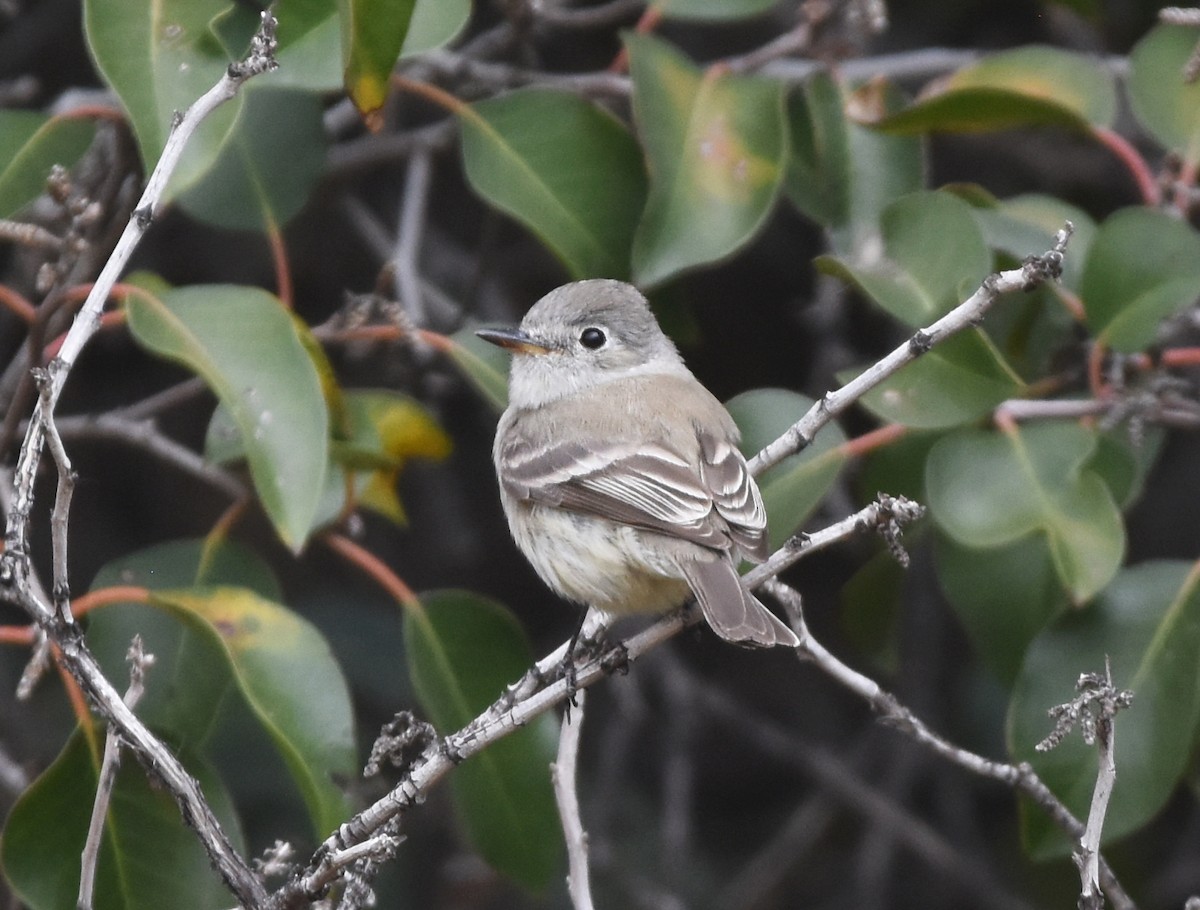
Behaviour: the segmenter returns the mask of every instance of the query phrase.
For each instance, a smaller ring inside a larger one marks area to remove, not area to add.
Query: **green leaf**
[[[171,129],[175,113],[183,111],[219,81],[231,59],[209,26],[228,5],[227,0],[84,0],[84,20],[89,47],[105,83],[117,93],[129,115],[147,170],[157,162]],[[195,182],[215,160],[246,93],[242,93],[213,112],[191,138],[170,184],[168,198]]]
[[[1114,577],[1124,554],[1125,537],[1121,516],[1105,483],[1085,465],[1097,446],[1095,434],[1074,423],[1034,424],[1009,433],[977,431],[961,432],[940,441],[930,453],[925,470],[930,512],[940,528],[962,545],[982,550],[1006,546],[1033,532],[1045,534],[1059,580],[1075,603],[1088,601]]]
[[[1055,749],[1037,754],[1032,747],[1053,728],[1046,714],[1050,707],[1071,700],[1079,673],[1104,671],[1106,659],[1111,661],[1114,684],[1134,691],[1132,706],[1116,715],[1114,740],[1117,778],[1104,823],[1104,842],[1112,841],[1140,827],[1162,808],[1191,764],[1200,713],[1200,601],[1194,564],[1160,560],[1125,569],[1087,610],[1070,612],[1033,642],[1015,688],[1009,714],[1010,748],[1015,759],[1030,761],[1041,778],[1080,819],[1087,816],[1096,774],[1096,747],[1085,745],[1077,730]],[[1061,855],[1074,846],[1035,809],[1026,805],[1023,820],[1026,841],[1035,857]]]
[[[913,327],[927,325],[949,311],[975,290],[991,270],[991,258],[969,204],[945,192],[921,192],[902,197],[885,208],[881,221],[883,252],[853,260],[844,257],[822,256],[815,261],[819,269],[848,281],[898,319]]]
[[[770,548],[776,549],[795,533],[816,508],[832,486],[847,457],[840,447],[846,439],[836,423],[825,428],[803,452],[789,457],[758,479],[768,516]],[[741,450],[750,457],[777,438],[806,413],[814,402],[809,398],[784,389],[757,389],[735,396],[726,405],[742,433]]]
[[[350,816],[350,805],[343,787],[357,772],[352,708],[348,688],[326,641],[316,628],[295,613],[244,588],[217,587],[154,592],[150,603],[170,611],[197,633],[205,636],[223,652],[238,690],[272,740],[305,801],[316,837],[321,837]]]
[[[900,92],[886,83],[870,83],[847,95],[830,74],[820,71],[789,97],[788,112],[791,154],[784,187],[796,207],[828,229],[832,251],[853,260],[863,258],[880,240],[880,217],[885,207],[899,197],[924,188],[924,150],[920,137],[893,136],[863,127],[846,117],[845,108],[870,106],[879,111],[893,111],[903,103]]]
[[[986,334],[976,329],[963,332],[932,349],[864,396],[863,404],[883,420],[919,429],[949,428],[971,422],[989,413],[1000,403],[1019,394],[1023,386]],[[856,375],[858,370],[838,377],[843,383]]]
[[[1119,506],[1124,509],[1135,503],[1142,493],[1146,479],[1156,462],[1166,435],[1162,427],[1149,427],[1133,439],[1125,426],[1100,433],[1096,451],[1088,464],[1107,485]]]
[[[1058,577],[1051,552],[1043,535],[1030,534],[1006,545],[985,549],[966,547],[947,535],[937,534],[935,550],[938,581],[983,661],[1007,687],[1014,684],[1030,643],[1054,616],[1067,608],[1069,603]]]
[[[317,372],[292,318],[275,297],[260,289],[227,285],[209,285],[176,289],[160,298],[131,294],[127,304],[128,323],[137,341],[158,355],[178,361],[199,374],[233,415],[245,444],[252,476],[261,501],[283,541],[297,551],[303,546],[314,520],[328,462],[328,415]]]
[[[308,91],[267,88],[249,93],[224,144],[206,175],[181,196],[180,202],[192,216],[226,229],[257,230],[283,226],[304,206],[325,169],[326,136],[322,121],[322,105],[319,97]]]
[[[742,19],[762,14],[778,4],[780,0],[660,0],[656,5],[666,19],[710,21],[720,21]]]
[[[1084,56],[1054,48],[1032,46],[999,53],[957,72],[909,108],[873,122],[875,127],[889,132],[908,133],[934,131],[981,132],[1024,126],[1057,125],[1089,132],[1094,127],[1110,127],[1116,117],[1117,99],[1113,78],[1106,68]]]
[[[1113,214],[1100,227],[1090,248],[1081,284],[1081,292],[1089,328],[1114,349],[1127,353],[1140,350],[1153,341],[1164,318],[1181,311],[1195,302],[1200,284],[1200,235],[1187,224],[1162,212],[1141,208],[1128,208]]]
[[[645,176],[638,145],[622,124],[602,109],[573,95],[539,89],[525,89],[474,104],[461,111],[464,167],[475,191],[529,228],[558,256],[572,277],[627,277],[634,230],[646,196]]]
[[[139,704],[137,713],[150,727],[176,741],[190,743],[195,749],[205,749],[231,687],[230,675],[220,648],[208,635],[197,633],[159,608],[140,603],[109,604],[89,616],[87,642],[110,680],[127,677],[126,654],[134,634],[141,636],[146,652],[156,656],[153,680]],[[116,559],[102,568],[91,585],[92,590],[119,585],[135,585],[154,590],[209,585],[235,585],[254,590],[264,599],[279,600],[279,584],[268,566],[250,550],[230,541],[186,539],[156,545]]]
[[[452,778],[455,801],[472,843],[492,866],[531,889],[542,890],[562,872],[562,844],[549,775],[549,763],[554,759],[557,725],[551,715],[543,715],[528,726],[487,747],[456,770]],[[511,614],[502,605],[467,591],[444,590],[423,595],[419,607],[404,612],[404,637],[410,672],[419,701],[440,733],[459,730],[496,700],[533,662],[525,636]]]
[[[498,414],[507,406],[509,355],[500,348],[477,337],[474,333],[476,326],[467,326],[450,337],[451,344],[447,351],[449,358]]]
[[[1195,28],[1163,24],[1154,28],[1134,47],[1129,58],[1128,91],[1133,112],[1139,121],[1161,145],[1182,155],[1185,162],[1193,167],[1200,163],[1200,82],[1185,83],[1182,70],[1196,46]]]
[[[890,674],[899,672],[903,665],[901,656],[902,622],[905,612],[905,567],[899,563],[892,552],[885,548],[880,550],[865,561],[842,587],[838,597],[840,625],[848,639],[871,660],[873,668]],[[905,545],[911,547],[914,541],[906,531]]]
[[[782,83],[772,80],[700,71],[671,46],[648,36],[630,33],[623,36],[630,60],[634,116],[646,153],[650,178],[649,196],[633,245],[633,271],[638,285],[653,286],[687,269],[726,258],[748,242],[766,221],[781,186],[789,149]]]
[[[471,0],[417,0],[401,53],[401,60],[446,45],[460,33],[469,21],[472,10]]]
[[[404,44],[414,10],[415,0],[339,0],[343,36],[342,51],[345,90],[359,111],[371,122],[383,105],[389,91],[391,75]]]
[[[157,910],[166,906],[216,910],[230,906],[230,894],[193,831],[185,825],[170,794],[148,780],[144,769],[127,756],[118,771],[103,832],[97,866],[93,906],[98,910]],[[78,730],[48,769],[22,794],[8,816],[0,846],[0,858],[7,881],[22,904],[34,910],[66,910],[77,907],[81,859],[96,790],[103,731],[97,728],[85,735]],[[227,791],[208,766],[186,753],[182,757],[236,848],[244,853],[241,832]]]
[[[95,131],[93,123],[83,119],[51,118],[32,111],[0,110],[0,218],[10,218],[44,192],[51,167],[56,164],[69,168],[81,157],[90,144]]]

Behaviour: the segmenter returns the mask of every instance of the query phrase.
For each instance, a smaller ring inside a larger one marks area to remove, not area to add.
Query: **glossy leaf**
[[[303,206],[325,170],[326,136],[322,121],[323,105],[314,93],[295,90],[262,89],[248,93],[231,131],[207,173],[179,199],[190,214],[213,225],[234,230],[263,230],[285,225]]]
[[[773,551],[796,533],[830,490],[847,457],[840,447],[846,438],[835,423],[825,428],[802,453],[789,457],[757,480],[768,512],[770,546]],[[736,396],[725,405],[742,432],[741,450],[750,457],[776,439],[807,412],[814,401],[798,394],[784,389],[757,389]]]
[[[920,190],[924,185],[924,151],[920,137],[893,136],[861,126],[846,116],[846,108],[872,107],[881,116],[903,104],[900,92],[885,83],[870,83],[848,94],[828,73],[818,72],[788,98],[791,154],[784,187],[794,204],[828,231],[832,252],[854,260],[866,257],[868,250],[879,245],[879,219],[886,206],[899,197]]]
[[[1056,125],[1088,131],[1095,127],[1110,127],[1115,118],[1117,105],[1115,85],[1108,70],[1084,56],[1050,47],[1026,47],[995,54],[950,76],[912,106],[875,122],[875,127],[891,132],[907,133],[932,131],[981,132],[1024,126]]]
[[[168,792],[148,780],[144,769],[128,757],[119,767],[97,861],[94,900],[95,910],[157,910],[166,906],[216,910],[230,906],[230,894],[193,831],[183,823],[178,806]],[[96,729],[85,735],[77,730],[61,753],[17,801],[7,818],[0,853],[6,879],[23,905],[35,910],[68,910],[77,906],[81,860],[97,784],[104,730]],[[236,848],[244,852],[240,829],[228,795],[220,781],[204,763],[187,754],[182,757]]]
[[[572,277],[627,277],[634,230],[646,196],[645,174],[638,145],[620,122],[595,105],[571,94],[528,88],[474,104],[460,113],[466,174],[476,192],[529,228],[558,256]]]
[[[415,0],[339,0],[343,38],[342,51],[345,90],[361,114],[372,124],[388,95],[391,75],[402,49],[413,13]]]
[[[779,0],[659,0],[655,6],[661,10],[664,17],[670,19],[712,21],[735,20],[762,14],[778,4]]]
[[[417,0],[401,52],[401,60],[442,46],[453,40],[468,23],[472,10],[471,0]]]
[[[1110,842],[1140,827],[1162,808],[1191,763],[1200,715],[1200,605],[1195,568],[1190,562],[1150,562],[1124,570],[1087,610],[1070,612],[1032,643],[1013,694],[1009,716],[1010,746],[1015,759],[1031,761],[1042,779],[1080,819],[1086,817],[1096,776],[1096,747],[1085,745],[1077,731],[1051,752],[1035,753],[1032,747],[1052,729],[1046,713],[1051,706],[1071,700],[1080,672],[1104,672],[1106,659],[1111,661],[1114,685],[1134,691],[1132,706],[1116,715],[1114,736],[1117,779],[1104,822],[1103,839]],[[1027,806],[1023,818],[1026,843],[1036,856],[1062,855],[1072,847],[1038,811]]]
[[[1045,534],[1059,580],[1074,602],[1084,602],[1103,589],[1116,572],[1124,554],[1124,529],[1119,512],[1105,483],[1085,465],[1097,446],[1095,434],[1076,424],[1045,424],[1023,427],[1010,433],[975,431],[958,433],[939,442],[930,453],[925,471],[930,511],[938,526],[961,545],[978,549],[1005,547],[1034,532]]]
[[[980,549],[964,546],[946,534],[936,536],[936,561],[938,581],[983,661],[1007,687],[1014,684],[1029,645],[1053,617],[1070,606],[1062,588],[1046,538],[1039,534],[1031,534],[999,547]]]
[[[629,54],[634,118],[645,149],[650,177],[649,197],[633,245],[633,271],[637,284],[652,287],[689,268],[724,259],[749,241],[769,216],[781,185],[789,151],[782,84],[774,80],[724,74],[714,70],[703,73],[669,45],[648,36],[630,33],[623,38]]]
[[[856,260],[825,255],[815,260],[819,269],[850,282],[894,316],[912,327],[928,325],[973,293],[991,269],[991,257],[968,204],[944,192],[923,192],[902,197],[888,206],[881,219],[883,250]]]
[[[474,334],[475,326],[468,326],[450,337],[451,344],[447,350],[448,357],[498,414],[507,406],[507,396],[509,356],[502,349],[479,338]]]
[[[160,608],[141,603],[110,604],[90,614],[86,640],[110,679],[123,679],[128,673],[125,657],[134,634],[141,636],[146,652],[155,655],[154,685],[149,685],[138,707],[138,715],[154,729],[174,740],[188,742],[198,751],[207,748],[207,736],[216,726],[231,685],[229,671],[218,643],[210,636],[197,633]],[[268,566],[253,552],[233,542],[187,539],[167,542],[128,554],[102,567],[91,585],[92,590],[119,585],[133,585],[155,590],[210,585],[235,585],[256,591],[261,598],[280,600],[279,584]]]
[[[1200,289],[1200,235],[1188,225],[1164,213],[1142,208],[1129,208],[1115,213],[1100,226],[1089,252],[1081,284],[1081,292],[1089,328],[1110,346],[1125,353],[1137,351],[1154,341],[1162,320],[1195,303]]]
[[[1165,430],[1160,427],[1149,427],[1134,439],[1124,426],[1099,434],[1097,441],[1097,448],[1087,465],[1106,483],[1119,507],[1126,508],[1133,504],[1141,495],[1146,479],[1157,460],[1165,438]]]
[[[222,649],[239,692],[270,737],[304,799],[316,836],[322,836],[349,817],[350,806],[343,787],[357,772],[352,708],[348,688],[327,643],[316,629],[297,614],[246,589],[219,587],[155,592],[151,603],[166,609]]]
[[[1183,69],[1195,47],[1196,35],[1194,27],[1159,25],[1142,38],[1130,54],[1128,88],[1131,105],[1136,117],[1161,145],[1182,155],[1185,161],[1192,166],[1200,164],[1200,82],[1186,83],[1183,77]]]
[[[116,92],[129,115],[146,168],[154,166],[166,142],[175,113],[184,110],[219,81],[230,60],[209,25],[228,5],[227,0],[85,0],[84,20],[89,47],[106,84]],[[171,182],[170,196],[194,183],[213,163],[244,99],[244,92],[216,110],[201,125],[190,141]]]
[[[976,329],[962,333],[936,346],[863,397],[863,404],[883,420],[919,429],[947,428],[971,422],[985,415],[1006,399],[1018,395],[1023,386],[985,334]],[[851,374],[838,377],[845,381],[852,378]]]
[[[550,715],[543,715],[528,726],[486,748],[455,770],[452,780],[456,805],[474,846],[496,868],[532,890],[541,890],[561,872],[562,848],[548,766],[554,759],[558,725]],[[443,590],[424,595],[418,608],[406,610],[404,620],[405,645],[413,684],[421,705],[441,734],[460,729],[495,701],[533,662],[528,642],[513,616],[500,604],[467,591]]]
[[[297,551],[303,546],[313,522],[328,460],[328,415],[316,370],[299,336],[296,324],[275,297],[258,289],[224,284],[177,289],[159,298],[131,294],[127,303],[128,323],[138,341],[156,354],[182,363],[201,376],[233,416],[242,437],[258,495],[283,541]]]
[[[70,168],[88,148],[94,134],[94,125],[89,121],[80,119],[50,118],[35,112],[18,110],[0,110],[0,218],[10,218],[44,191],[51,168],[56,164]]]

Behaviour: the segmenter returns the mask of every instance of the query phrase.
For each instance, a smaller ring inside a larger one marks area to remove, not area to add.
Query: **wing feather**
[[[616,441],[586,444],[576,441],[533,447],[522,437],[511,438],[502,454],[501,482],[512,496],[598,516],[690,541],[719,551],[736,547],[751,558],[765,559],[765,514],[758,491],[737,448],[708,434],[700,433],[700,464],[694,469],[684,456],[663,446]]]

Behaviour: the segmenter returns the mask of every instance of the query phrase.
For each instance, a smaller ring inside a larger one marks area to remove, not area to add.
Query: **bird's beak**
[[[519,329],[482,329],[476,331],[476,335],[484,340],[515,353],[532,354],[538,355],[547,353],[552,349]]]

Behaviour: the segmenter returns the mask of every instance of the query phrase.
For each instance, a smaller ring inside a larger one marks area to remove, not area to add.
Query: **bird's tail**
[[[681,568],[707,622],[719,636],[733,643],[745,646],[769,647],[777,645],[796,647],[800,643],[794,632],[770,612],[763,604],[741,585],[738,575],[731,562],[723,559],[707,560],[684,560]]]

